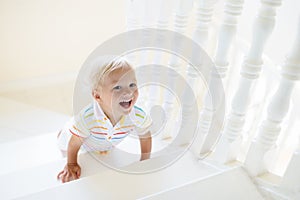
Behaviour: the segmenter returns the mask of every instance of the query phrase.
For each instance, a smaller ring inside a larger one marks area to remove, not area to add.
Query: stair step
[[[3,162],[0,166],[0,175],[8,173],[41,165],[62,159],[62,155],[57,145],[57,131],[52,133],[42,134],[43,135],[28,138],[24,139],[0,144],[0,156]],[[118,146],[119,150],[122,150],[126,152],[130,155],[134,152],[139,153],[140,151],[140,145],[138,140],[128,137]],[[163,141],[159,141],[159,137],[153,140],[153,152],[158,151],[161,147],[166,145]],[[113,154],[118,154],[119,151],[117,151]],[[136,160],[138,160],[138,155],[136,155]],[[109,158],[107,162],[113,160]],[[123,161],[122,159],[118,161]]]
[[[60,158],[59,160],[55,159],[51,162],[46,163],[38,166],[30,167],[20,170],[14,170],[10,173],[2,174],[0,177],[1,199],[12,199],[44,190],[54,187],[58,186],[62,186],[62,183],[56,179],[57,175],[64,167],[66,163],[66,158]],[[138,157],[133,158],[135,159],[130,158],[115,160],[111,158],[115,156],[120,152],[116,152],[109,155],[104,155],[102,156],[96,153],[85,153],[79,155],[78,161],[81,166],[82,170],[81,176],[81,180],[89,176],[107,171],[112,170],[101,163],[110,159],[114,165],[119,166],[129,164],[138,160]]]
[[[5,144],[0,144],[0,156],[2,160],[0,167],[0,175],[24,169],[29,168],[47,163],[57,160],[61,159],[62,157],[61,153],[57,147],[56,140],[56,133],[43,134],[43,135],[25,139],[11,142],[3,143]]]
[[[202,162],[199,163],[189,151],[186,154],[170,166],[152,173],[145,173],[137,174],[127,173],[105,168],[107,170],[99,169],[97,174],[64,184],[59,184],[55,187],[50,188],[42,191],[30,194],[19,198],[20,199],[65,199],[115,199],[135,199],[161,191],[171,187],[177,186],[193,180],[196,178],[205,177],[218,172],[216,169]],[[169,155],[157,157],[141,162],[136,162],[121,169],[129,170],[132,169],[148,169],[149,166],[157,163],[164,162]],[[92,162],[85,162],[85,166],[95,164],[95,160]],[[48,175],[46,176],[53,178],[53,175],[45,174],[43,176]]]
[[[255,185],[245,172],[241,167],[238,167],[213,175],[210,177],[202,178],[198,179],[186,184],[174,187],[158,193],[141,198],[138,200],[158,200],[179,199],[183,199],[187,198],[191,200],[205,199],[206,200],[227,199],[240,200],[238,199],[249,200],[264,200],[263,196],[259,193]]]
[[[20,140],[36,136],[40,136],[48,133],[58,131],[70,117],[69,116],[44,109],[34,106],[15,101],[7,98],[0,97],[0,144],[13,141]]]

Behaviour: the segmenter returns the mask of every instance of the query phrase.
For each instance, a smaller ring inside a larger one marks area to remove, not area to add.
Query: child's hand
[[[57,179],[61,179],[63,183],[78,179],[80,177],[81,171],[81,167],[76,163],[68,163],[64,168],[64,170],[60,172],[57,176]]]

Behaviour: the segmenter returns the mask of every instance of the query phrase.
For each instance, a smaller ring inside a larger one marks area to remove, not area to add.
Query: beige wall
[[[17,80],[28,79],[69,72],[77,72],[88,55],[92,51],[105,40],[119,33],[125,31],[125,0],[26,0],[0,0],[0,80],[0,84],[6,82]]]
[[[119,33],[125,31],[125,26],[126,6],[127,0],[10,0],[0,0],[0,90],[2,83],[18,80],[29,80],[36,77],[41,77],[63,73],[72,73],[76,74],[84,61],[93,50],[104,41]],[[266,46],[265,53],[278,64],[282,63],[294,40],[296,32],[297,21],[299,16],[300,1],[290,0],[285,0],[277,10],[277,18],[275,28]],[[239,20],[238,36],[250,42],[252,31],[252,24],[259,8],[260,0],[245,1],[243,13]],[[223,9],[223,1],[218,1],[219,7],[216,12],[222,15]],[[189,28],[194,31],[194,25]]]

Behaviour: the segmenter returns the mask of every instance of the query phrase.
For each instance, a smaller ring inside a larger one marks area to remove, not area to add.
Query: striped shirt
[[[130,134],[137,135],[143,135],[148,131],[150,126],[152,122],[151,118],[140,108],[135,105],[128,115],[124,115],[117,124],[113,126],[110,121],[104,113],[98,103],[95,101],[87,106],[78,113],[74,118],[72,123],[68,125],[68,131],[73,135],[83,138],[83,144],[86,149],[91,150],[104,151],[109,150],[118,144]]]

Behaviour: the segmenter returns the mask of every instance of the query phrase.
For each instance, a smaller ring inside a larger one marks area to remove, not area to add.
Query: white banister
[[[165,29],[168,28],[169,24],[169,20],[171,16],[171,12],[173,11],[173,5],[172,0],[164,0],[159,2],[158,7],[159,12],[157,22],[157,28],[161,29]]]
[[[193,0],[178,0],[176,5],[175,6],[175,11],[174,20],[173,31],[175,31],[181,34],[184,34],[186,30],[188,22],[189,15],[191,10],[193,6]],[[172,55],[168,64],[177,71],[180,71],[181,66],[181,62],[179,58],[175,55]],[[177,41],[175,37],[174,39],[174,43],[173,48],[177,48],[177,49],[181,48],[183,44],[182,45],[181,41]]]
[[[286,59],[281,72],[282,77],[278,87],[268,106],[267,115],[266,119],[262,123],[260,128],[258,134],[252,143],[246,158],[245,165],[247,169],[251,174],[255,175],[263,173],[267,170],[263,162],[260,162],[263,160],[266,153],[276,142],[280,133],[282,121],[286,115],[289,109],[290,105],[290,100],[292,92],[294,87],[295,81],[300,79],[300,24],[299,26],[298,35],[291,52]]]
[[[285,65],[284,65],[281,73],[282,75],[282,79],[288,79],[291,83],[289,88],[287,88],[290,92],[293,87],[294,81],[300,79],[300,17],[298,23],[298,28],[297,39],[294,43],[291,53],[287,59]],[[299,191],[300,187],[300,174],[296,172],[298,172],[300,168],[300,143],[299,141],[298,148],[294,153],[285,172],[281,183],[281,187],[288,189],[291,191]],[[274,117],[278,119],[277,126],[280,127],[281,120],[283,116],[281,115],[288,109],[289,103],[289,98],[286,97],[285,106],[280,103],[280,106],[277,108],[274,108],[276,101],[273,101],[273,109],[278,110],[278,108],[283,108],[285,110],[279,110]],[[279,132],[270,132],[274,136],[270,138],[274,138],[278,137]],[[276,92],[277,96],[279,96],[279,91]],[[278,102],[279,98],[277,101]]]
[[[193,34],[193,40],[198,43],[201,47],[205,49],[208,42],[208,36],[209,28],[211,24],[214,7],[216,0],[198,0],[195,2],[196,8],[196,27]],[[210,96],[207,94],[203,101],[205,106],[200,114],[199,134],[195,141],[193,146],[193,150],[195,154],[200,154],[201,144],[203,140],[203,135],[208,131],[213,112],[213,110],[208,104],[212,105],[210,101]],[[188,66],[186,73],[189,80],[190,84],[193,88],[199,88],[199,84],[195,87],[196,80],[199,76],[192,66]],[[193,52],[195,54],[199,52]]]
[[[262,59],[263,52],[266,42],[273,30],[275,23],[276,7],[281,4],[281,0],[261,0],[261,7],[258,13],[258,15],[254,22],[253,28],[251,45],[249,50],[245,58],[241,68],[241,76],[238,84],[238,88],[233,98],[231,105],[231,109],[226,121],[222,136],[218,146],[216,150],[216,155],[221,162],[226,162],[237,159],[238,149],[240,143],[238,140],[240,136],[243,129],[244,124],[248,106],[251,100],[251,94],[253,93],[254,85],[255,81],[259,76],[263,62]]]
[[[140,28],[141,25],[140,24],[139,9],[139,5],[140,7],[139,1],[133,0],[127,0],[127,15],[126,22],[127,30],[131,30],[135,29]]]
[[[170,23],[170,19],[173,9],[174,6],[173,5],[172,0],[163,0],[165,1],[161,1],[157,2],[157,9],[159,10],[157,19],[156,26],[158,29],[168,29]],[[161,61],[163,53],[162,52],[157,50],[155,53],[154,58],[154,63],[161,64]]]
[[[174,31],[181,33],[184,33],[186,29],[190,12],[193,6],[193,0],[179,0],[178,3],[175,8],[174,25]]]
[[[226,76],[226,73],[229,62],[228,61],[228,56],[232,42],[235,37],[237,28],[238,19],[242,12],[244,0],[227,0],[225,1],[224,12],[224,16],[219,32],[217,47],[214,60],[218,71],[220,76],[223,78]]]
[[[205,96],[204,104],[204,108],[200,115],[200,130],[199,134],[201,139],[200,143],[195,144],[199,145],[200,151],[196,152],[202,157],[206,155],[212,151],[212,147],[214,147],[220,134],[220,130],[222,129],[223,121],[223,115],[222,108],[224,108],[224,89],[222,86],[222,80],[216,72],[212,72],[210,76],[210,80],[209,81],[207,94]]]
[[[127,31],[131,31],[137,29],[141,27],[140,17],[138,12],[139,8],[139,2],[134,0],[127,0],[126,17],[126,27]],[[137,59],[135,54],[128,54],[130,55],[126,55],[126,57],[130,62],[134,63]],[[128,42],[127,46],[130,46],[130,42],[132,42],[128,40],[127,42]]]
[[[224,8],[224,17],[220,29],[218,39],[218,43],[216,51],[214,61],[215,59],[216,69],[219,74],[220,78],[225,78],[228,65],[229,64],[228,59],[228,55],[234,36],[235,38],[237,24],[239,15],[241,14],[244,1],[242,0],[226,0]],[[204,101],[203,109],[200,115],[200,128],[199,132],[200,134],[195,144],[199,147],[195,148],[197,154],[202,153],[206,153],[207,148],[202,148],[204,142],[210,145],[216,140],[217,135],[213,134],[207,135],[209,128],[211,125],[211,121],[215,112],[215,108],[212,107],[210,100],[210,96],[209,92],[212,92],[207,90],[204,97]],[[208,88],[212,88],[211,84],[214,84],[216,80],[213,80],[217,77],[211,77],[210,83]],[[218,107],[223,99],[220,98],[215,100],[216,103],[215,107]]]
[[[186,30],[188,22],[189,12],[191,11],[193,4],[193,0],[179,0],[177,5],[175,6],[174,25],[173,30],[179,33],[184,34]],[[181,64],[180,60],[177,56],[173,55],[170,59],[169,64],[171,67],[179,69]],[[175,41],[174,39],[174,45],[178,46],[175,48],[179,48],[182,47],[183,44],[179,41]]]
[[[191,10],[193,6],[193,0],[179,0],[175,6],[174,24],[173,29],[173,30],[181,34],[184,34],[186,30],[188,22],[189,15]],[[168,65],[174,69],[175,70],[168,70],[166,76],[166,78],[168,81],[169,88],[175,88],[175,90],[180,90],[180,87],[177,86],[179,76],[183,69],[182,64],[183,66],[183,63],[181,59],[176,55],[172,54],[169,61]],[[175,99],[174,96],[169,93],[164,93],[163,100],[164,100],[163,105],[164,109],[168,115],[167,114],[168,119],[167,120],[169,123],[167,126],[170,127],[175,127],[174,125],[170,124],[170,123],[174,122],[175,106],[174,108],[175,103]],[[162,139],[169,138],[175,135],[171,128],[170,131],[165,131],[163,135],[162,134]],[[182,47],[182,41],[179,41],[174,38],[173,47],[177,49]]]
[[[152,90],[149,91],[151,98],[156,98],[154,99],[160,100],[160,96],[162,95],[164,96],[162,104],[164,111],[169,113],[169,115],[164,115],[167,119],[164,120],[164,127],[166,127],[170,124],[172,120],[169,119],[173,117],[174,102],[173,97],[169,92],[158,90],[152,86]],[[172,0],[166,0],[164,1],[159,1],[157,5],[158,6],[157,8],[159,11],[156,28],[160,29],[168,29],[170,22],[170,18],[173,11],[174,4],[173,4]],[[161,65],[163,60],[163,56],[165,56],[164,52],[160,50],[156,50],[154,54],[154,63],[157,64]],[[165,139],[171,137],[173,131],[165,131],[160,135],[161,139]],[[163,75],[158,71],[154,69],[153,68],[151,76],[152,75],[154,79]],[[159,41],[160,39],[161,35],[157,35]],[[171,130],[169,129],[164,129],[167,130]]]
[[[169,20],[172,10],[173,7],[170,1],[170,0],[163,1],[159,1],[155,0],[157,1],[148,1],[152,3],[151,7],[157,9],[158,11],[158,15],[155,24],[156,27],[160,29],[167,29],[169,24]],[[153,105],[157,105],[161,103],[160,100],[161,91],[159,87],[156,87],[150,86],[149,91],[149,95],[147,103],[148,108],[151,109]],[[154,52],[153,59],[154,64],[161,64],[163,57],[163,52],[159,50],[155,50]],[[160,76],[160,72],[154,69],[150,70],[148,75],[153,77],[153,80]],[[157,35],[155,36],[157,40],[160,40],[162,36],[161,35]],[[145,8],[150,11],[150,4]],[[149,54],[146,56],[149,57]]]
[[[215,2],[216,4],[216,0],[197,0],[196,3],[197,6],[196,11],[196,28],[193,34],[193,37],[194,41],[195,41],[205,49],[208,42],[208,35],[210,24],[212,20],[212,18]]]

